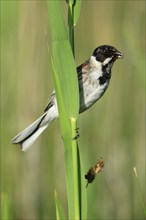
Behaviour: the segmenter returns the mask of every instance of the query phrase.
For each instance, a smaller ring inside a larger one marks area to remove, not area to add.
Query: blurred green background
[[[82,0],[81,10],[79,22],[75,30],[76,58],[77,65],[85,61],[97,46],[107,44],[117,47],[124,55],[124,59],[117,61],[113,68],[110,86],[104,97],[87,112],[80,115],[78,122],[80,130],[79,146],[85,172],[97,162],[98,158],[103,157],[105,167],[102,173],[97,175],[96,180],[87,188],[88,200],[88,219],[144,219],[143,211],[139,196],[139,190],[133,169],[136,166],[141,186],[145,197],[145,101],[144,91],[145,87],[145,1],[86,1]],[[35,120],[42,112],[53,89],[53,82],[50,68],[48,50],[50,38],[48,26],[47,1],[25,1],[1,1],[1,193],[3,217],[13,219],[55,219],[54,189],[56,189],[66,212],[67,206],[66,190],[64,168],[64,156],[62,139],[60,133],[58,121],[54,122],[39,138],[28,152],[23,153],[18,146],[11,145],[11,138]],[[67,9],[65,1],[61,1],[66,21]]]

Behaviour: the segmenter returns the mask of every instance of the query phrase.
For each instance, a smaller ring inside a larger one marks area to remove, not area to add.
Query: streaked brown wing
[[[88,72],[89,68],[89,60],[86,61],[86,62],[77,67],[78,80],[81,80],[82,78],[82,74],[86,74]]]

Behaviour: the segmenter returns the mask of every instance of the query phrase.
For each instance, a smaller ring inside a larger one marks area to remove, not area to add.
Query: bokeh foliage
[[[80,137],[79,142],[85,170],[95,163],[101,155],[105,163],[105,168],[102,174],[99,174],[93,184],[89,186],[87,190],[88,196],[88,218],[95,219],[106,219],[110,218],[117,219],[143,219],[144,217],[142,208],[139,199],[139,194],[133,170],[136,165],[143,190],[145,185],[145,144],[144,140],[145,136],[145,77],[144,73],[145,69],[145,1],[122,1],[83,1],[82,4],[79,22],[76,28],[76,61],[77,65],[86,60],[91,54],[94,48],[99,45],[106,44],[114,45],[124,54],[125,58],[116,62],[113,68],[113,74],[109,89],[101,100],[87,112],[79,116]],[[2,1],[1,4],[1,190],[8,200],[8,205],[9,212],[8,216],[12,219],[55,219],[54,187],[59,192],[65,208],[67,206],[66,199],[63,152],[63,148],[61,136],[59,129],[58,120],[50,126],[27,153],[22,153],[17,146],[12,146],[10,142],[11,138],[18,132],[24,128],[41,114],[49,96],[53,88],[52,77],[50,70],[48,51],[49,31],[48,26],[47,5],[46,1]],[[65,17],[67,13],[65,3],[62,1]]]

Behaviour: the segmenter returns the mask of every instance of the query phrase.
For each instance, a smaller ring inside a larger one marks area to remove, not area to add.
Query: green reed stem
[[[77,132],[76,127],[77,129],[77,120],[75,118],[71,118],[71,124],[72,140],[72,151],[73,165],[72,163],[73,167],[73,175],[74,183],[73,181],[74,187],[74,215],[75,219],[80,219],[81,214],[80,203],[80,201],[79,203],[81,197],[79,189],[80,184],[79,181],[79,169],[78,152],[77,135],[78,135]]]
[[[68,4],[68,18],[69,32],[69,36],[70,44],[72,48],[72,51],[75,58],[74,40],[74,7],[73,3],[69,3],[71,4]]]

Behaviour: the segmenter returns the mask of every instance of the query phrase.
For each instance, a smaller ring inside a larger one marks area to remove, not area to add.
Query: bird
[[[117,59],[123,58],[123,54],[114,47],[109,45],[103,45],[97,47],[93,52],[89,59],[82,64],[76,68],[78,81],[79,95],[79,113],[82,113],[88,109],[94,104],[102,97],[109,85],[111,77],[111,70],[114,63]],[[43,114],[35,121],[29,126],[18,134],[12,139],[12,144],[20,144],[21,150],[23,151],[27,151],[38,137],[55,119],[59,118],[57,102],[55,91],[54,89],[50,96],[49,101],[45,109]]]

